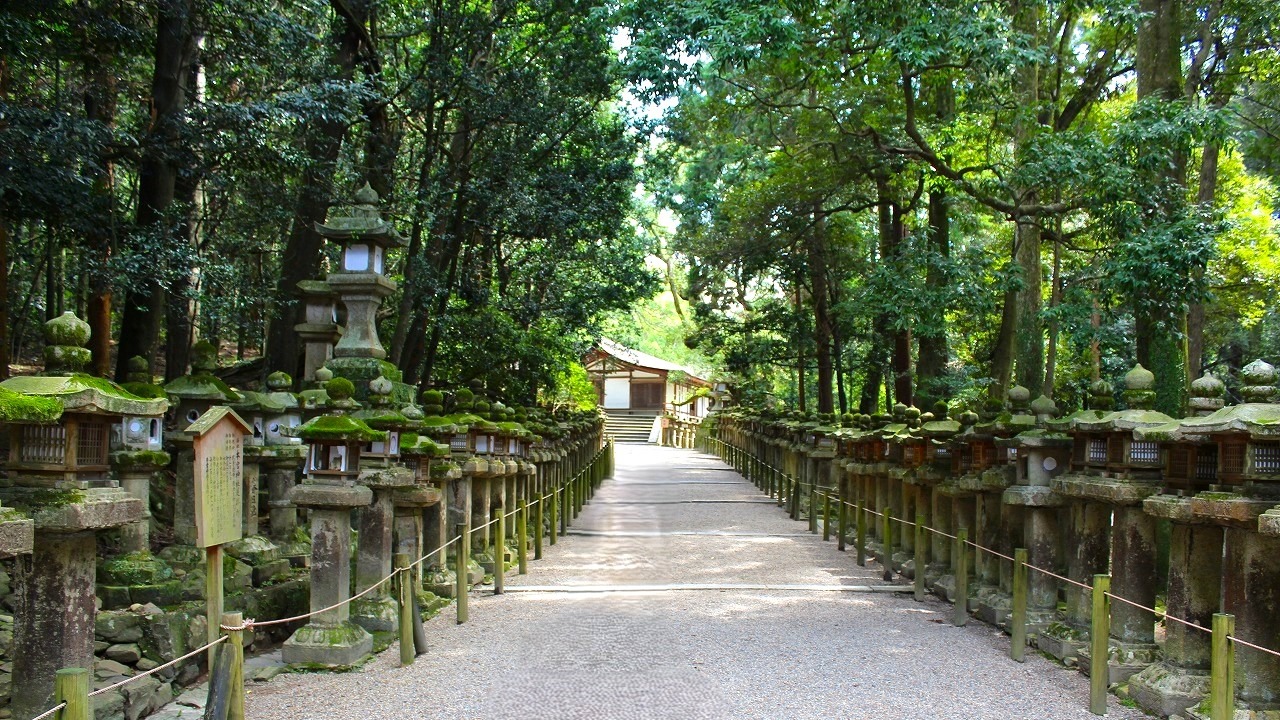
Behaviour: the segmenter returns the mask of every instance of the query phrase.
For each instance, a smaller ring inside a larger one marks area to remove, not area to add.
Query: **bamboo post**
[[[394,553],[393,558],[393,566],[396,571],[396,582],[397,598],[399,602],[399,636],[400,666],[404,667],[412,664],[416,655],[413,634],[413,611],[411,575],[408,570],[410,562],[409,555],[405,553]]]
[[[220,651],[229,655],[230,659],[227,712],[226,720],[245,720],[245,696],[243,670],[244,666],[243,617],[242,612],[223,613],[220,619],[222,627],[239,629],[227,630],[228,638]]]
[[[882,552],[883,580],[892,582],[893,578],[892,556],[893,544],[892,540],[893,534],[893,526],[892,509],[886,506],[882,515]]]
[[[857,565],[865,567],[866,563],[866,541],[868,518],[866,505],[860,500],[856,506],[856,527],[855,531],[856,561]]]
[[[831,497],[829,492],[823,492],[823,542],[830,541],[831,511]]]
[[[1229,637],[1234,634],[1235,618],[1233,614],[1215,613],[1212,620],[1210,695],[1210,720],[1232,720],[1234,713],[1234,644]]]
[[[961,527],[956,531],[955,550],[955,576],[955,599],[953,619],[953,625],[958,627],[963,626],[967,623],[968,615],[967,611],[968,593],[968,529]]]
[[[1012,584],[1012,612],[1010,622],[1011,643],[1010,656],[1014,661],[1025,662],[1027,623],[1028,581],[1028,569],[1027,564],[1028,550],[1024,548],[1016,548],[1014,552],[1014,562]]]
[[[1096,574],[1094,578],[1092,594],[1090,677],[1090,713],[1100,716],[1106,714],[1107,694],[1109,686],[1109,640],[1110,618],[1110,599],[1108,595],[1110,588],[1110,576],[1105,574]]]
[[[505,588],[505,502],[497,507],[494,555],[494,584],[493,595],[502,595]]]
[[[527,528],[528,505],[526,500],[522,499],[519,504],[519,511],[516,517],[517,521],[517,531],[518,543],[517,548],[518,574],[527,574],[528,570],[527,564],[528,560],[528,526]]]
[[[838,496],[837,529],[837,548],[839,552],[844,552],[846,548],[847,516],[847,507],[843,491]]]
[[[917,512],[913,529],[914,533],[913,582],[914,600],[923,601],[925,597],[925,569],[927,564],[926,553],[926,541],[925,518],[923,513]]]
[[[457,531],[460,538],[456,552],[456,618],[457,624],[464,624],[469,618],[468,608],[469,583],[468,578],[468,560],[470,537],[470,532],[466,522],[457,524]]]
[[[91,720],[94,716],[93,706],[88,694],[90,690],[90,678],[88,670],[83,668],[64,668],[56,671],[54,704],[66,703],[66,707],[54,716],[60,720]]]

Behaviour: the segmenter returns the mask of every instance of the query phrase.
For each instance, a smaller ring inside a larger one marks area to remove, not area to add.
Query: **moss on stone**
[[[153,466],[162,467],[168,465],[171,459],[170,455],[163,451],[139,450],[137,451],[128,450],[111,453],[110,459],[113,466],[119,471],[141,466]]]
[[[334,415],[325,415],[314,418],[297,429],[296,436],[306,441],[339,440],[349,440],[366,442],[385,441],[387,437],[387,432],[374,430],[362,421],[348,416]]]
[[[62,414],[63,409],[62,404],[55,400],[44,397],[34,396],[0,387],[0,422],[13,423],[33,423],[46,424],[56,422]]]

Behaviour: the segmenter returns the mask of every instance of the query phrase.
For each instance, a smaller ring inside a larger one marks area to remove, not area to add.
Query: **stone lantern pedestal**
[[[290,491],[290,499],[296,506],[308,508],[311,525],[312,560],[311,569],[310,610],[316,612],[349,598],[351,556],[351,510],[368,505],[373,499],[373,492],[367,487],[327,485],[303,483]],[[282,658],[288,664],[312,664],[330,667],[350,667],[372,651],[372,636],[362,627],[350,621],[350,605],[344,604],[314,616],[285,642],[282,649]]]
[[[372,501],[359,509],[358,535],[359,539],[356,572],[356,591],[361,593],[388,575],[392,570],[393,542],[395,518],[395,499],[397,495],[415,488],[413,472],[402,466],[367,470],[361,473],[359,483],[372,491]],[[398,606],[392,595],[392,586],[388,583],[384,583],[368,594],[353,602],[352,620],[370,632],[394,630],[398,625]]]

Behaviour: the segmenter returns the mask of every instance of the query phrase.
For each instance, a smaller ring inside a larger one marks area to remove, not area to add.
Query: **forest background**
[[[69,309],[90,321],[95,371],[121,377],[127,358],[142,354],[168,379],[184,373],[195,338],[212,339],[250,375],[298,368],[296,282],[321,276],[332,258],[313,225],[368,181],[409,243],[389,268],[400,287],[382,313],[383,342],[408,383],[447,384],[479,378],[512,402],[582,382],[575,362],[600,334],[699,368],[752,401],[786,403],[821,412],[874,411],[892,404],[979,403],[1017,383],[1073,409],[1093,379],[1114,379],[1138,361],[1158,374],[1161,409],[1180,413],[1190,380],[1210,370],[1227,380],[1253,357],[1280,359],[1279,256],[1275,209],[1280,170],[1280,10],[1255,0],[1050,2],[818,2],[521,0],[11,0],[0,12],[0,373],[24,369],[38,354],[38,323]]]

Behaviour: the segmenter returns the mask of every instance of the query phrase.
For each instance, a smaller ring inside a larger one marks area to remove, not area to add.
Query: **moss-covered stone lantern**
[[[377,313],[383,299],[395,291],[396,283],[385,274],[386,255],[393,248],[404,246],[405,241],[379,213],[377,193],[367,184],[356,193],[354,204],[332,208],[325,223],[316,225],[316,231],[325,239],[340,246],[339,263],[327,274],[326,283],[337,295],[346,312],[344,330],[326,366],[338,376],[348,378],[356,385],[358,398],[364,398],[368,383],[381,375],[398,382],[399,376],[394,367],[381,361],[387,356],[378,336]],[[412,393],[406,385],[403,392]]]
[[[1280,638],[1280,617],[1264,598],[1273,596],[1280,583],[1280,538],[1261,531],[1268,510],[1280,500],[1280,405],[1276,398],[1276,370],[1261,359],[1249,364],[1240,372],[1242,403],[1204,414],[1222,394],[1217,379],[1196,383],[1193,406],[1201,415],[1147,431],[1148,438],[1165,446],[1176,477],[1159,496],[1148,498],[1143,504],[1149,513],[1172,521],[1168,598],[1169,613],[1200,623],[1209,623],[1217,610],[1236,615],[1235,633],[1242,638]],[[1158,711],[1165,707],[1193,704],[1207,689],[1210,648],[1207,638],[1192,629],[1167,627],[1166,660],[1157,670],[1137,676],[1142,705]],[[1244,652],[1236,654],[1237,708],[1259,711],[1280,709],[1280,661],[1266,653]],[[1216,454],[1216,473],[1210,475],[1210,461]]]
[[[339,322],[337,306],[337,292],[324,280],[302,280],[297,285],[304,310],[304,321],[293,326],[304,346],[304,377],[312,377],[317,370],[333,357],[334,346],[342,336],[343,329]]]
[[[1078,551],[1090,554],[1088,563],[1078,563],[1071,578],[1087,582],[1093,573],[1106,570],[1105,556],[1096,557],[1098,538],[1110,531],[1110,563],[1113,593],[1146,607],[1154,607],[1156,591],[1156,532],[1154,518],[1143,511],[1143,500],[1160,491],[1159,481],[1163,465],[1158,442],[1140,437],[1140,430],[1172,423],[1175,419],[1153,409],[1155,376],[1139,364],[1126,374],[1124,399],[1129,409],[1115,411],[1085,410],[1048,425],[1067,433],[1073,438],[1072,470],[1050,480],[1053,491],[1082,507],[1072,507],[1073,519],[1067,542],[1079,541]],[[1109,664],[1112,682],[1124,681],[1160,658],[1155,639],[1155,616],[1123,602],[1113,605]],[[1083,627],[1088,615],[1087,595],[1068,588],[1068,624]],[[1093,389],[1101,397],[1093,403],[1104,406],[1109,393],[1104,384]],[[1081,666],[1092,666],[1085,646],[1078,649]]]
[[[297,434],[309,447],[304,482],[291,489],[289,498],[295,505],[308,509],[311,525],[312,556],[310,565],[311,581],[310,606],[315,615],[286,641],[282,650],[285,663],[351,667],[372,650],[372,637],[364,628],[351,622],[349,605],[351,561],[351,510],[369,505],[374,496],[369,488],[359,484],[361,447],[368,442],[385,439],[386,435],[349,415],[360,406],[352,398],[355,389],[346,378],[335,378],[326,383],[329,414],[313,418],[298,429]]]
[[[111,429],[129,416],[147,418],[163,415],[165,400],[140,398],[109,381],[82,373],[91,356],[86,347],[90,327],[69,312],[45,324],[45,374],[37,377],[16,377],[0,382],[0,389],[13,393],[0,398],[4,419],[10,426],[9,462],[5,466],[11,486],[0,489],[0,501],[9,506],[25,508],[33,520],[34,539],[31,558],[15,563],[14,628],[11,652],[15,682],[10,708],[17,717],[34,717],[46,708],[56,670],[73,667],[92,669],[95,636],[97,532],[142,521],[145,503],[119,487],[110,474]]]
[[[170,405],[165,441],[173,456],[174,482],[174,540],[177,547],[165,548],[161,554],[179,567],[196,567],[203,562],[203,554],[193,550],[196,542],[194,456],[192,440],[182,431],[215,405],[233,405],[241,402],[240,395],[213,374],[217,367],[217,350],[210,342],[202,340],[194,345],[191,352],[191,373],[173,380],[164,386]]]

